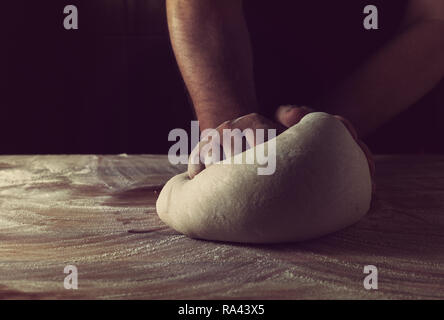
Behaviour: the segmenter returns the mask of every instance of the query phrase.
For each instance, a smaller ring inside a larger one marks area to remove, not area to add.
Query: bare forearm
[[[194,105],[202,129],[210,127],[214,128],[226,120],[230,120],[254,111],[257,103],[255,93],[253,75],[252,57],[249,37],[242,10],[242,0],[167,0],[168,21],[171,40],[178,64]]]
[[[361,135],[367,135],[392,118],[416,102],[436,85],[444,76],[444,22],[436,20],[419,21],[408,27],[367,62],[353,75],[339,87],[324,98],[320,104],[330,108],[329,111],[342,115],[352,121]]]

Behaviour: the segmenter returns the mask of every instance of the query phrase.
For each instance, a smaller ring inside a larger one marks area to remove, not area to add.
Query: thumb
[[[280,106],[276,112],[275,116],[276,116],[277,121],[287,127],[290,127],[300,122],[306,115],[315,111],[314,109],[304,106],[299,106],[288,105],[284,106]]]

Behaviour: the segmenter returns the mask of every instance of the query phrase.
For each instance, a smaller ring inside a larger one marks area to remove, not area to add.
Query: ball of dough
[[[355,223],[367,213],[370,207],[372,192],[371,176],[366,156],[340,120],[328,114],[319,112],[307,115],[298,123],[275,138],[276,148],[276,172],[271,175],[258,175],[259,164],[227,164],[226,160],[210,166],[191,180],[186,173],[175,176],[166,184],[160,194],[156,205],[159,217],[168,225],[178,231],[192,238],[247,243],[272,243],[302,241],[322,236],[339,230]],[[254,157],[256,147],[234,157]]]

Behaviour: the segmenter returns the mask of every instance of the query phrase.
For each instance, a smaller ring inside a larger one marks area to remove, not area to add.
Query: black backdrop
[[[8,26],[9,35],[6,44],[8,54],[6,90],[8,100],[3,109],[4,116],[0,133],[1,144],[0,153],[165,153],[168,149],[167,135],[170,129],[178,127],[187,128],[193,115],[169,44],[163,1],[93,1],[10,1],[7,11],[13,16]],[[63,8],[69,4],[77,5],[79,12],[79,30],[68,31],[63,28]]]
[[[98,0],[82,1],[48,0],[42,1],[4,0],[0,5],[2,18],[1,95],[2,119],[0,129],[0,154],[93,153],[167,153],[170,144],[167,140],[168,132],[174,128],[189,129],[193,113],[170,46],[166,24],[164,0]],[[308,22],[293,15],[299,8],[290,8],[298,1],[286,1],[286,6],[274,6],[275,10],[271,13],[269,4],[279,2],[247,0],[246,9],[255,51],[257,87],[262,106],[275,105],[282,103],[309,103],[315,87],[313,80],[321,75],[300,68],[293,63],[304,44],[300,41],[291,41],[298,36],[287,36],[292,26],[305,33],[307,42],[311,36],[303,26]],[[382,128],[366,141],[375,152],[443,152],[439,137],[442,133],[442,90],[435,90],[416,106]],[[62,27],[64,5],[75,4],[79,9],[79,30],[67,31]],[[325,19],[329,14],[326,10],[311,4],[311,10],[322,12]],[[354,6],[359,12],[356,23],[362,24],[362,9]],[[344,23],[339,25],[339,31],[349,27]],[[433,112],[423,113],[425,104]],[[343,6],[357,1],[340,1]],[[324,78],[325,87],[333,79]],[[361,46],[361,55],[368,49]],[[396,0],[391,7],[397,8]]]

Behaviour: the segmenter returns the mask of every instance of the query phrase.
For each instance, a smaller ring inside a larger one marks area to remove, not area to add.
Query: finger
[[[223,151],[218,137],[216,138],[217,131],[211,130],[208,134],[203,136],[202,139],[191,152],[188,163],[188,176],[192,179],[206,168],[217,162],[223,160]]]
[[[375,195],[376,193],[376,184],[372,178],[372,195]]]
[[[261,129],[267,129],[274,128],[277,130],[277,134],[284,132],[287,128],[284,126],[258,114],[250,114],[250,115],[238,118],[231,122],[232,127],[239,128],[240,130],[244,130],[249,128],[254,130]]]
[[[241,153],[253,147],[266,141],[270,138],[268,135],[268,129],[275,129],[276,131],[273,137],[281,133],[287,129],[285,127],[257,114],[251,114],[246,116],[224,123],[215,130],[218,130],[223,138],[223,146],[225,155],[228,157]],[[238,143],[242,140],[242,145],[236,147],[236,139]]]
[[[203,171],[206,167],[205,168],[205,164],[201,163],[196,164],[188,163],[188,167],[187,170],[189,178],[192,179],[198,174]]]
[[[195,147],[192,151],[189,157],[187,170],[189,178],[192,179],[199,173],[205,169],[205,164],[201,162],[200,155],[201,145],[204,143],[209,143],[206,141],[200,141]]]
[[[365,143],[358,139],[357,142],[359,146],[360,146],[367,158],[370,172],[372,179],[375,173],[375,165],[372,153],[371,152]]]
[[[221,144],[222,144],[223,151],[227,158],[230,158],[235,155],[243,152],[248,146],[244,146],[244,140],[242,134],[242,129],[233,127],[233,121],[228,121],[220,125],[216,130],[219,134],[222,140]]]
[[[340,120],[345,126],[349,131],[353,138],[356,140],[358,139],[358,135],[353,125],[348,120],[341,116],[337,115],[334,116],[334,117]]]
[[[306,115],[310,113],[315,112],[315,110],[311,108],[303,106],[302,107],[294,106],[280,106],[276,112],[276,119],[283,125],[288,128],[300,122]]]
[[[371,175],[373,177],[375,173],[375,165],[372,153],[365,143],[358,139],[358,136],[356,131],[353,125],[345,118],[339,115],[335,115],[334,117],[340,120],[348,130],[352,136],[361,148],[365,154],[367,158]]]

